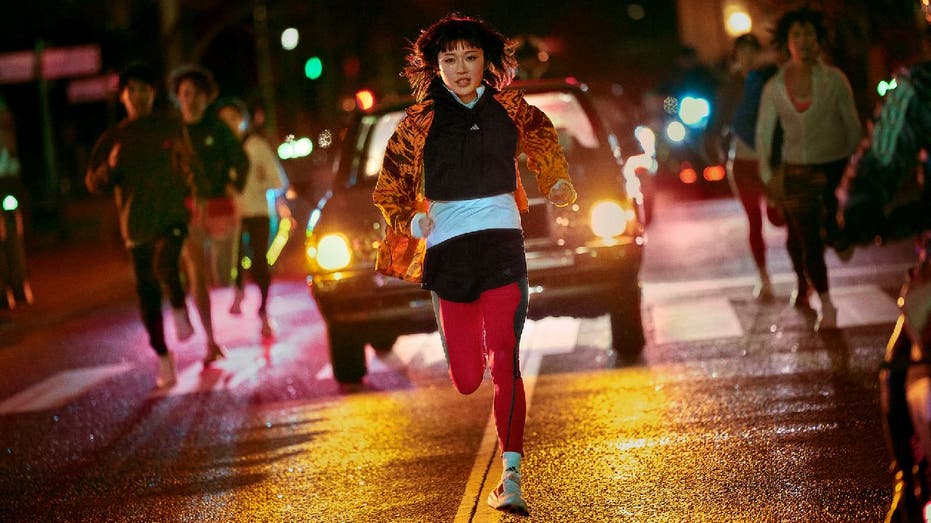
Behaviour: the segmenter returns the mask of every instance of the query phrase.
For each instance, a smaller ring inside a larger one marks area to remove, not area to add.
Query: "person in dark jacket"
[[[756,122],[756,109],[759,99],[759,91],[748,93],[746,88],[748,76],[757,72],[758,62],[763,49],[757,37],[751,33],[745,33],[734,40],[732,53],[733,63],[731,72],[719,91],[716,102],[717,112],[709,127],[707,137],[711,144],[709,153],[716,162],[725,164],[733,192],[742,205],[748,220],[748,237],[752,255],[758,271],[759,281],[753,291],[754,298],[763,301],[774,299],[773,288],[766,261],[766,246],[763,234],[763,214],[761,210],[766,201],[763,184],[759,177],[757,159],[753,146],[753,139],[737,134],[736,127],[754,127]],[[751,113],[743,107],[753,103],[754,109]],[[745,97],[755,97],[755,101]]]
[[[898,301],[902,314],[886,347],[885,361],[880,372],[881,400],[886,438],[893,461],[890,468],[895,482],[893,499],[885,521],[923,521],[929,496],[925,471],[929,446],[927,426],[921,419],[921,409],[912,409],[910,399],[921,397],[905,389],[921,379],[921,369],[929,360],[928,349],[931,345],[931,262],[928,256],[931,245],[931,186],[928,182],[931,166],[928,155],[931,150],[931,28],[925,27],[923,61],[895,74],[894,87],[886,93],[870,137],[854,155],[841,187],[840,200],[843,213],[842,237],[853,244],[872,244],[878,236],[886,240],[916,234],[919,255],[915,265],[908,273],[908,280]],[[931,19],[931,8],[924,6],[925,15]]]
[[[871,136],[854,155],[842,187],[844,236],[854,244],[868,244],[877,237],[892,239],[931,230],[931,189],[926,182],[931,169],[928,156],[931,145],[931,59],[897,72],[894,82],[895,87],[886,93],[879,115],[874,124]]]
[[[225,356],[225,350],[216,342],[212,321],[210,298],[210,284],[231,285],[235,276],[238,244],[237,237],[239,219],[232,196],[243,191],[247,178],[249,161],[238,139],[226,125],[208,107],[217,97],[218,89],[211,72],[203,68],[190,65],[177,68],[171,75],[172,92],[177,101],[193,147],[206,176],[206,188],[198,193],[192,203],[193,215],[189,235],[184,252],[196,304],[206,336],[206,356],[203,364],[208,365]]]
[[[126,118],[101,136],[94,147],[85,180],[91,193],[113,192],[118,210],[122,236],[132,257],[140,308],[151,346],[159,356],[159,367],[156,385],[167,388],[176,382],[174,356],[167,348],[162,317],[162,284],[167,289],[176,325],[176,334],[181,341],[193,335],[179,272],[179,259],[191,215],[185,204],[185,199],[192,194],[193,185],[201,178],[196,172],[198,166],[180,120],[152,112],[156,91],[156,74],[147,64],[133,62],[120,72],[118,95],[127,113]]]

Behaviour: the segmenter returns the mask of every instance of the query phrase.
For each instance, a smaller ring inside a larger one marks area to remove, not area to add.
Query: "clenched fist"
[[[565,207],[575,202],[577,194],[572,184],[564,180],[559,180],[550,190],[548,196],[549,201],[558,207]]]

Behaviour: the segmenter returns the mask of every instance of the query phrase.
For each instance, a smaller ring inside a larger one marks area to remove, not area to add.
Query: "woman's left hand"
[[[577,194],[572,184],[564,180],[560,180],[549,190],[548,198],[552,203],[558,207],[564,207],[574,203],[577,197]]]

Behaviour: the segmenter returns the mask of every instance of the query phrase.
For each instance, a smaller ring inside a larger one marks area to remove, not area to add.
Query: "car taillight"
[[[703,178],[706,180],[711,182],[723,180],[726,176],[726,171],[724,165],[714,165],[703,168]]]

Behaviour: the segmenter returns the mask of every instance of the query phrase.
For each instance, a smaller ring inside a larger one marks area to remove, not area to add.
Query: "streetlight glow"
[[[281,45],[283,49],[288,50],[292,50],[296,48],[299,42],[299,31],[295,28],[291,27],[284,30],[281,35]]]
[[[726,20],[725,27],[728,34],[733,37],[750,32],[752,25],[751,19],[748,13],[740,11],[731,13]]]
[[[735,38],[743,34],[751,32],[752,26],[752,20],[746,7],[743,1],[737,0],[730,0],[724,4],[723,13],[724,27],[726,32],[730,37]]]

